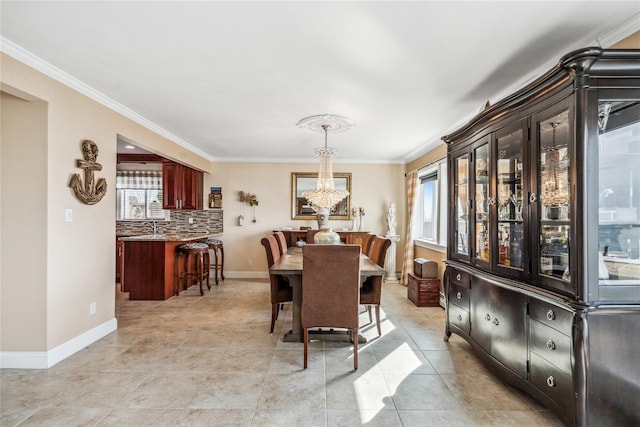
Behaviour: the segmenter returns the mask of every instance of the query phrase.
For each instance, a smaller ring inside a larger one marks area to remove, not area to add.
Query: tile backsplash
[[[211,235],[221,234],[223,231],[223,210],[175,210],[170,212],[170,221],[160,220],[156,221],[158,234],[177,234],[200,233],[207,233]],[[153,230],[149,224],[150,220],[127,220],[125,221],[116,221],[116,233],[120,235],[125,234],[151,234]],[[191,217],[193,221],[192,225],[188,222]]]

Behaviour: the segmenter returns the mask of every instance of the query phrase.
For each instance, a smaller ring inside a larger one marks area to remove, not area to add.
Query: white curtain
[[[414,253],[413,246],[413,233],[412,226],[416,209],[418,181],[418,171],[414,170],[406,174],[407,213],[407,222],[405,240],[405,244],[403,260],[403,266],[402,270],[401,283],[406,286],[408,282],[408,273],[413,271],[413,257]]]

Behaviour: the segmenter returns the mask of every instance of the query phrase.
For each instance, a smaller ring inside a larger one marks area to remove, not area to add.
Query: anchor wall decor
[[[84,175],[85,181],[83,186],[80,174],[73,174],[70,181],[69,185],[73,190],[77,198],[82,202],[86,204],[91,205],[98,203],[106,193],[107,189],[107,184],[105,178],[99,178],[95,183],[94,171],[98,171],[102,170],[102,165],[96,162],[99,150],[95,142],[90,140],[82,140],[82,149],[84,160],[76,159],[77,167],[84,169]]]

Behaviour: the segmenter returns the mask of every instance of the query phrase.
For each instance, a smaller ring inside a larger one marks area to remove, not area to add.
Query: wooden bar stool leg
[[[224,270],[223,272],[224,266],[224,251],[222,243],[220,246],[221,261],[220,259],[220,274],[221,278],[223,281],[225,280],[224,275]]]
[[[210,270],[209,266],[210,264],[210,260],[209,249],[206,249],[206,250],[202,252],[203,256],[202,273],[203,277],[206,277],[206,282],[208,290],[212,289],[211,288],[209,280],[210,276]]]
[[[203,263],[203,256],[201,251],[200,253],[196,254],[196,275],[198,282],[201,296],[205,295],[204,294],[203,287],[203,275],[202,271]]]
[[[218,278],[218,274],[217,274],[219,266],[218,261],[219,263],[218,255],[218,251],[217,247],[215,247],[213,248],[214,258],[214,273],[216,286],[220,285],[219,284]]]
[[[220,270],[220,276],[223,281],[224,279],[223,267],[224,261],[224,254],[222,241],[212,238],[207,240],[209,247],[213,253],[213,263],[210,264],[210,269],[214,271],[216,285],[219,285],[218,272]]]

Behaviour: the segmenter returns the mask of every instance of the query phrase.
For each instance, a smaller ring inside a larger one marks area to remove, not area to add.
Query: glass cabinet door
[[[589,195],[598,200],[597,225],[598,234],[597,265],[594,255],[590,257],[590,269],[597,270],[598,288],[591,290],[590,295],[597,295],[599,301],[630,302],[640,302],[640,131],[640,98],[621,98],[617,92],[614,99],[598,100],[598,121],[597,172],[590,175],[597,178]],[[596,277],[594,271],[589,277]],[[590,254],[595,252],[593,245]]]
[[[488,263],[490,259],[491,237],[489,230],[489,208],[492,203],[490,198],[489,185],[490,184],[489,175],[490,158],[489,157],[489,144],[487,143],[474,150],[474,174],[475,194],[474,199],[475,221],[475,233],[474,256],[475,260]]]
[[[537,274],[541,277],[551,278],[565,282],[571,282],[569,262],[571,197],[570,190],[571,186],[570,177],[570,154],[569,149],[571,138],[568,109],[538,123],[538,160],[537,195],[539,199],[538,212],[539,247],[538,251]]]
[[[454,164],[453,178],[454,198],[454,218],[453,225],[454,231],[453,240],[453,255],[458,258],[463,257],[468,257],[469,251],[469,241],[468,237],[469,231],[469,156],[466,154],[455,158]]]
[[[504,134],[496,134],[496,144],[497,160],[496,164],[497,204],[497,233],[495,237],[498,245],[497,266],[508,267],[522,271],[524,263],[524,230],[523,205],[525,205],[523,183],[523,130],[521,126],[507,130]]]

